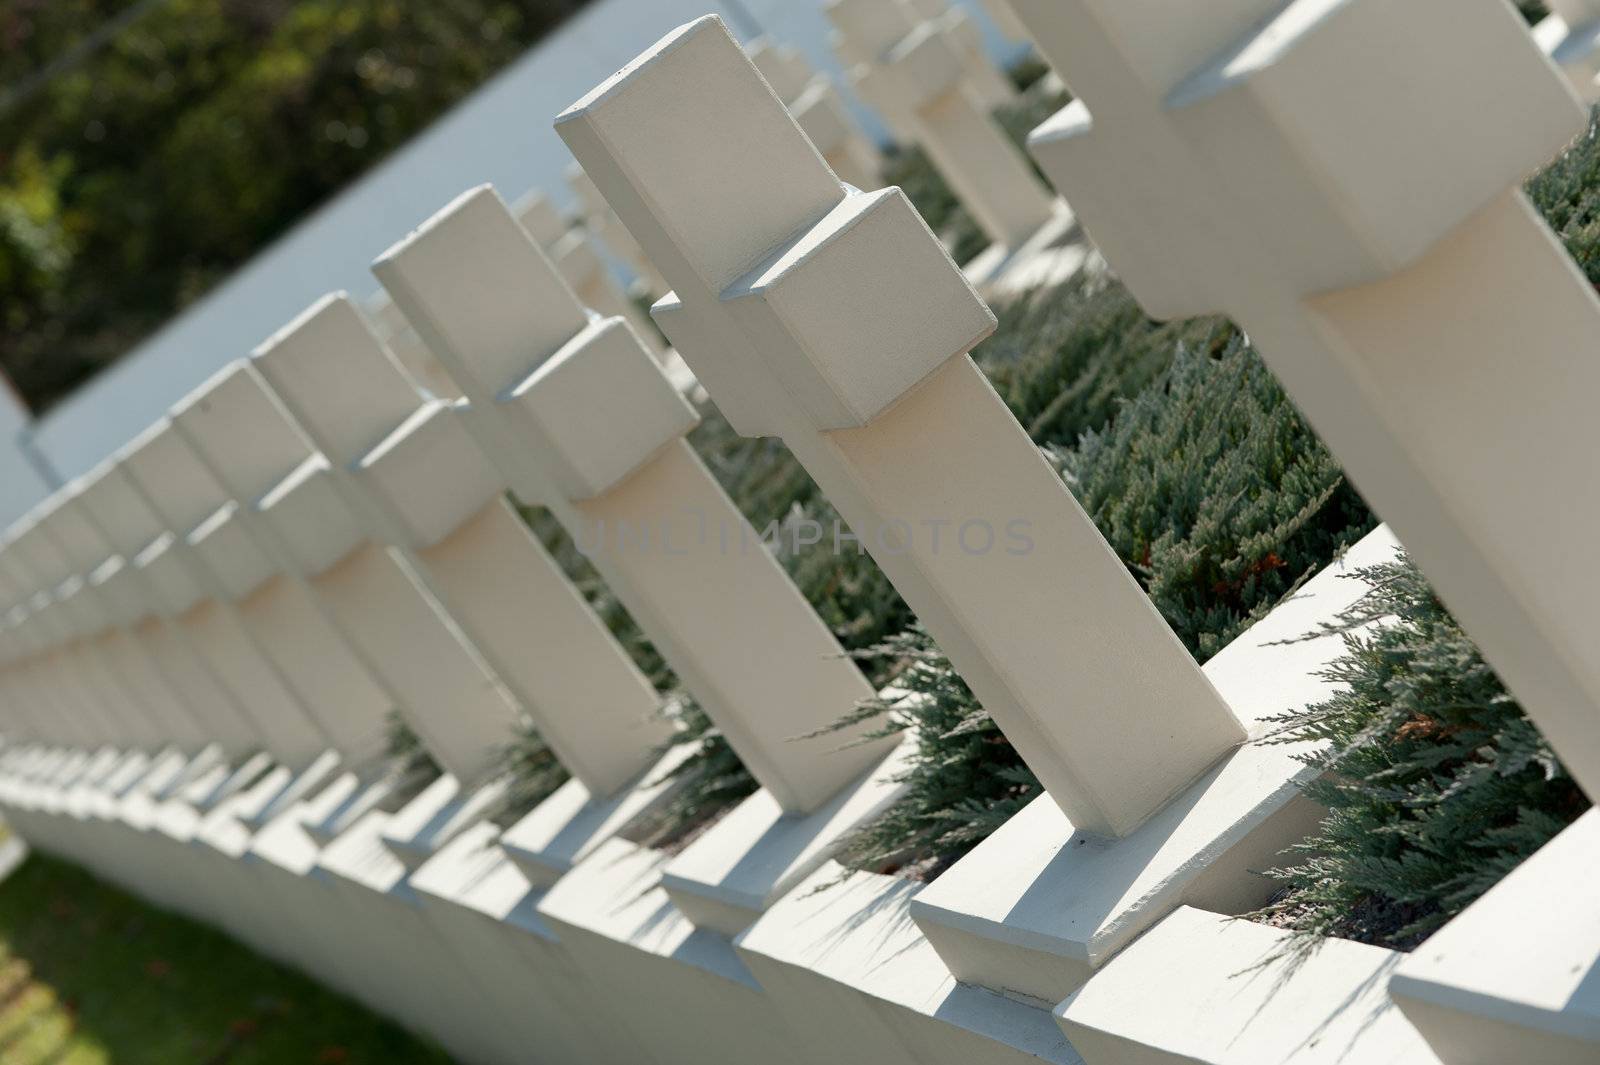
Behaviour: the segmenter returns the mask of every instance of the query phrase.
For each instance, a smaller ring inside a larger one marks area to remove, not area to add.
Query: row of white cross
[[[832,847],[898,795],[901,751],[893,742],[801,741],[875,694],[685,439],[699,419],[628,300],[538,200],[514,212],[488,187],[468,191],[379,258],[378,329],[343,295],[328,296],[10,532],[0,553],[7,808],[24,831],[242,935],[438,1036],[469,1060],[928,1060],[1285,1061],[1384,994],[1387,952],[1336,945],[1288,998],[1256,1001],[1226,982],[1268,929],[1219,921],[1265,900],[1259,869],[1309,828],[1294,751],[1248,744],[1265,716],[1317,697],[1336,639],[1280,648],[1359,594],[1329,572],[1201,670],[968,356],[996,319],[898,188],[863,191],[879,163],[853,133],[818,144],[839,104],[771,46],[747,56],[717,18],[682,26],[556,119],[591,186],[587,211],[647,261],[655,321],[737,433],[781,438],[890,578],[1048,792],[926,889],[862,873],[819,893]],[[1032,135],[1031,149],[1108,261],[1153,315],[1231,314],[1589,792],[1600,790],[1600,678],[1587,652],[1596,579],[1582,552],[1600,522],[1588,413],[1600,301],[1522,196],[1519,182],[1583,127],[1581,104],[1504,0],[1011,0],[1016,15],[1076,98]],[[1346,1033],[1359,1061],[1590,1060],[1600,1035],[1597,908],[1550,905],[1600,859],[1586,818],[1406,963],[1391,988],[1404,1012]],[[897,0],[835,0],[829,7],[864,95],[909,126],[997,244],[1022,246],[1062,210],[992,123],[959,26]],[[507,499],[552,513],[762,787],[674,856],[629,841],[628,826],[672,797],[671,713]],[[502,752],[531,724],[574,779],[504,832],[484,818],[507,788]],[[400,714],[444,771],[418,796],[402,790],[381,753],[388,712]],[[1394,552],[1382,531],[1351,553],[1366,562]]]

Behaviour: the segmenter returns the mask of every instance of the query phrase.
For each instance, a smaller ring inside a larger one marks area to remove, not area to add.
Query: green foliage
[[[1203,662],[1271,609],[1317,569],[1375,526],[1375,519],[1257,355],[1242,338],[1236,338],[1217,356],[1181,348],[1169,370],[1124,409],[1111,428],[1087,433],[1077,447],[1060,455],[1073,489],[1115,551],[1133,569],[1172,628]]]
[[[1571,255],[1592,283],[1600,285],[1600,112],[1594,112],[1586,131],[1559,157],[1527,183],[1527,191],[1533,203],[1560,237]]]
[[[1519,10],[1530,24],[1535,24],[1550,14],[1549,9],[1541,0],[1518,0],[1517,6]]]
[[[1124,286],[1100,272],[1091,270],[1068,282],[1018,297],[997,308],[998,330],[973,353],[994,386],[1034,441],[1042,446],[1071,446],[1083,432],[1109,424],[1125,401],[1139,393],[1166,369],[1180,344],[1207,345],[1227,327],[1220,318],[1161,323],[1150,321]]]
[[[0,55],[0,101],[29,80],[85,44],[95,30],[122,16],[137,13],[142,0],[16,0],[0,8],[0,39],[6,43]]]
[[[356,1003],[258,955],[213,929],[155,908],[60,861],[35,853],[0,886],[0,1061],[60,1065],[166,1065],[201,1062],[235,1065],[332,1062],[447,1065],[449,1056]]]
[[[55,0],[8,6],[0,15],[0,30],[20,46],[0,55],[0,85],[48,74],[38,91],[0,109],[0,259],[0,363],[34,406],[41,408],[123,353],[522,52],[584,0],[171,0],[139,5],[139,16],[99,47],[72,54],[102,22],[130,4],[101,0]]]
[[[395,788],[388,799],[396,808],[417,795],[443,772],[423,744],[420,737],[397,711],[391,711],[387,718],[386,743],[380,775],[395,782]]]
[[[835,858],[848,868],[900,873],[914,879],[931,880],[999,827],[1040,793],[1039,783],[924,629],[915,628],[896,634],[874,650],[906,664],[895,685],[909,694],[876,698],[836,724],[836,729],[864,721],[872,723],[863,740],[911,733],[915,745],[907,768],[898,778],[908,789],[894,805],[845,839]]]
[[[1262,916],[1301,933],[1300,948],[1307,949],[1323,936],[1338,936],[1407,950],[1482,894],[1589,806],[1551,749],[1414,567],[1403,560],[1358,572],[1372,589],[1328,631],[1342,632],[1346,651],[1324,674],[1343,689],[1322,703],[1281,715],[1276,737],[1280,742],[1315,741],[1325,746],[1303,759],[1323,774],[1307,791],[1330,810],[1317,835],[1295,849],[1299,861],[1277,872],[1289,891]]]
[[[511,744],[507,744],[500,761],[499,770],[509,778],[508,790],[489,817],[504,828],[508,828],[530,812],[570,779],[570,775],[532,725],[524,722]]]

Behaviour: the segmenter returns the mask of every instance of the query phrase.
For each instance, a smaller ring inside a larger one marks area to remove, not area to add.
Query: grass
[[[252,952],[219,932],[152,907],[68,864],[36,853],[0,886],[0,1065],[447,1065],[447,1054],[347,999]]]

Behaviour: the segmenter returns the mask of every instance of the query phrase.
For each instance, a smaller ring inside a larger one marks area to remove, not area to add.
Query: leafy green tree
[[[27,202],[26,214],[0,206],[0,301],[6,328],[0,336],[0,364],[39,410],[121,355],[516,57],[584,0],[171,0],[133,5],[102,0],[52,0],[9,5],[0,16],[0,33],[21,45],[0,55],[6,86],[48,73],[35,92],[0,99],[0,205]],[[105,20],[136,6],[140,14],[91,50],[73,53]],[[62,55],[79,57],[57,68]]]
[[[28,328],[34,318],[29,309],[48,313],[61,303],[63,281],[72,260],[75,243],[62,215],[60,188],[69,170],[64,159],[49,165],[35,152],[24,148],[13,161],[10,183],[0,187],[0,290],[10,294],[3,304],[4,332],[14,335]]]

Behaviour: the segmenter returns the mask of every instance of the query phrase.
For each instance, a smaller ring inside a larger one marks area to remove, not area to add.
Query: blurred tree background
[[[122,354],[540,39],[587,0],[0,0],[0,364],[38,412]]]

